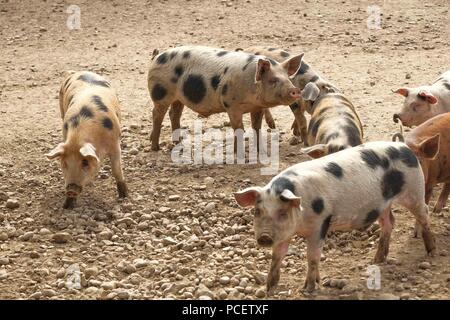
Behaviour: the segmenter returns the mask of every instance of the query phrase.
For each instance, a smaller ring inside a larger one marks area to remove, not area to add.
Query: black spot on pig
[[[278,64],[278,62],[271,58],[268,58],[269,62],[270,60],[271,65],[273,65],[274,66]]]
[[[285,189],[290,190],[294,195],[295,193],[295,187],[293,183],[288,179],[284,177],[279,177],[272,183],[271,188],[277,195],[281,194]]]
[[[314,76],[310,79],[310,82],[315,82],[320,78],[316,75]]]
[[[104,112],[108,112],[108,108],[103,102],[100,96],[96,95],[93,95],[92,98],[93,103],[94,103],[99,110]]]
[[[450,90],[450,84],[448,82],[444,82],[443,84],[446,89],[449,90]]]
[[[364,220],[364,226],[367,227],[371,225],[373,223],[378,219],[380,213],[379,210],[375,209],[367,213],[367,214]]]
[[[301,64],[300,68],[298,70],[296,75],[302,75],[306,73],[309,69],[309,65],[306,62],[302,61]]]
[[[113,124],[110,118],[108,117],[104,117],[106,118],[103,118],[102,122],[102,126],[107,129],[112,130],[113,128]]]
[[[88,74],[81,74],[77,79],[85,82],[91,84],[106,87],[110,87],[109,83],[103,80],[99,80],[95,78],[92,75]]]
[[[71,117],[69,120],[71,127],[74,128],[78,127],[78,126],[80,122],[80,118],[78,114],[76,115]]]
[[[400,158],[403,163],[409,167],[413,168],[418,167],[418,160],[412,151],[407,147],[403,146],[404,147],[400,147],[399,152],[400,150]]]
[[[228,54],[228,51],[221,51],[217,53],[217,56],[220,57],[224,56],[224,55]]]
[[[202,75],[196,74],[190,74],[184,83],[183,88],[183,92],[186,97],[192,102],[195,103],[199,103],[202,101],[206,94],[206,86]]]
[[[295,102],[290,105],[289,106],[292,111],[293,112],[294,112],[300,107],[298,102]]]
[[[172,59],[176,57],[178,52],[176,51],[172,51],[170,54],[170,60],[174,60]]]
[[[184,59],[188,59],[191,55],[191,53],[188,49],[188,51],[185,51],[182,56]]]
[[[167,89],[160,84],[157,83],[153,88],[151,94],[152,100],[157,101],[162,99],[166,96],[167,92]]]
[[[356,125],[352,123],[351,125],[348,125],[343,128],[348,139],[348,141],[351,146],[356,146],[361,144],[362,142],[359,129],[356,126]]]
[[[80,111],[79,114],[80,117],[89,118],[87,119],[92,118],[94,117],[92,116],[94,116],[92,112],[88,106],[83,106]]]
[[[286,58],[290,56],[290,54],[289,53],[285,51],[281,51],[280,54],[281,57]]]
[[[332,216],[333,215],[330,215],[323,221],[320,232],[320,238],[324,240],[327,234],[329,229]]]
[[[330,141],[338,138],[339,136],[339,132],[335,132],[327,136],[326,141],[325,139],[325,143],[329,143]]]
[[[341,166],[334,162],[331,162],[326,165],[325,170],[333,175],[337,178],[342,178],[343,176],[343,170]]]
[[[318,214],[322,213],[322,212],[324,208],[324,202],[322,198],[316,198],[312,201],[311,206],[312,208],[315,213]]]
[[[399,194],[400,193],[405,182],[403,173],[397,170],[393,169],[388,171],[383,175],[381,188],[383,197],[387,200],[392,198]]]
[[[157,63],[160,64],[165,64],[168,60],[168,56],[167,52],[165,52],[158,56],[158,58],[156,60]]]
[[[362,160],[371,168],[374,169],[378,166],[379,166],[386,169],[389,167],[389,161],[386,157],[381,157],[376,153],[372,150],[366,149],[364,149],[360,151]]]
[[[314,137],[316,136],[321,123],[323,120],[323,118],[316,119],[312,118],[310,122],[308,128],[308,132],[310,132]]]
[[[211,78],[211,85],[215,91],[217,89],[220,82],[220,75],[216,75]]]
[[[175,75],[179,78],[182,74],[183,74],[184,70],[183,66],[180,64],[176,66],[174,70]]]
[[[226,95],[228,90],[228,84],[224,84],[224,86],[222,88],[222,95]]]

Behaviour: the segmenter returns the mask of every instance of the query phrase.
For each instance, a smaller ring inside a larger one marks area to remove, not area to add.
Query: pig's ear
[[[319,144],[306,148],[302,148],[301,151],[306,154],[313,158],[318,158],[322,157],[326,155],[327,147],[325,144]]]
[[[304,53],[302,53],[289,59],[285,61],[281,64],[288,74],[288,76],[291,76],[296,74],[301,65],[302,59],[304,55]]]
[[[306,101],[315,101],[318,97],[320,93],[320,89],[315,83],[311,82],[308,82],[302,91],[301,94],[302,99]]]
[[[287,189],[285,189],[280,195],[280,199],[283,201],[289,201],[292,207],[299,207],[301,203],[301,198],[297,196],[289,190]]]
[[[395,90],[393,90],[393,93],[396,93],[401,95],[405,97],[408,97],[409,93],[409,89],[404,87],[400,88],[399,88]]]
[[[255,77],[255,81],[257,82],[262,80],[262,78],[263,74],[270,70],[271,66],[270,62],[266,59],[258,59]]]
[[[436,134],[436,135],[423,141],[419,146],[419,151],[421,156],[427,159],[434,160],[436,156],[437,156],[439,152],[439,148],[440,134]]]
[[[234,193],[234,196],[238,204],[243,207],[246,207],[254,205],[256,203],[256,199],[260,196],[261,188],[259,187],[251,187]]]
[[[85,143],[80,149],[80,154],[84,157],[91,157],[97,161],[98,163],[99,161],[99,159],[96,153],[96,150],[94,146],[90,143]]]
[[[429,92],[425,91],[420,91],[418,94],[418,96],[424,98],[427,102],[431,104],[435,104],[437,103],[437,99],[434,95]]]
[[[63,155],[64,151],[64,143],[59,143],[57,146],[48,153],[47,152],[46,157],[50,160],[57,158]]]

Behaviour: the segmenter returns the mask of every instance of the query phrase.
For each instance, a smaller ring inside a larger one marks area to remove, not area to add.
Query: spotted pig
[[[430,255],[435,254],[435,240],[430,228],[427,206],[425,200],[424,178],[419,162],[414,154],[405,144],[397,142],[371,142],[320,158],[295,165],[278,174],[265,187],[251,187],[234,194],[237,203],[243,207],[254,206],[254,224],[256,241],[262,247],[272,247],[272,260],[267,282],[267,288],[269,295],[273,292],[280,278],[280,266],[288,250],[289,244],[295,234],[306,238],[308,267],[305,286],[308,291],[313,291],[319,279],[319,265],[322,247],[328,233],[334,231],[364,230],[377,220],[381,227],[378,247],[375,257],[375,263],[384,262],[388,254],[390,239],[394,224],[394,218],[391,211],[392,204],[399,204],[407,208],[422,227],[422,235],[426,251]]]
[[[148,76],[148,88],[154,105],[153,112],[153,127],[151,137],[153,150],[158,150],[161,124],[170,105],[171,109],[169,114],[171,121],[172,131],[180,127],[180,119],[182,111],[185,105],[202,116],[208,116],[212,114],[224,112],[228,114],[233,129],[243,129],[242,115],[251,112],[252,126],[256,131],[260,131],[264,107],[268,108],[283,104],[290,104],[299,98],[300,90],[293,85],[290,79],[296,73],[300,66],[303,54],[296,55],[281,63],[264,56],[200,46],[182,46],[165,51],[155,56],[150,65]]]
[[[77,198],[86,184],[94,180],[98,172],[100,163],[106,155],[111,159],[112,172],[116,180],[119,197],[126,197],[128,193],[122,170],[120,139],[120,108],[118,99],[109,82],[99,75],[91,72],[82,71],[80,72],[71,72],[63,82],[60,90],[59,97],[61,116],[63,120],[63,142],[58,145],[46,155],[50,159],[56,159],[60,161],[65,182],[66,198],[63,208],[73,208]]]

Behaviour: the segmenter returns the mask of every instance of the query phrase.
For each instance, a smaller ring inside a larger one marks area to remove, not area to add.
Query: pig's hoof
[[[315,291],[315,280],[317,279],[312,279],[312,281],[310,281],[306,280],[305,283],[304,288],[303,288],[306,292],[311,293]]]
[[[269,287],[271,288],[267,287],[266,296],[268,297],[273,296],[275,292],[276,286],[273,286]]]
[[[292,136],[289,140],[289,144],[292,145],[297,145],[301,143],[301,138],[298,136]]]
[[[431,250],[427,252],[428,256],[433,257],[437,256],[436,255],[436,248],[435,248],[431,249]]]
[[[439,213],[441,212],[443,207],[441,206],[436,205],[433,209],[433,213]]]
[[[119,198],[123,198],[127,197],[129,193],[128,190],[127,186],[125,182],[117,182],[117,186],[118,194]]]
[[[151,150],[154,151],[159,151],[160,149],[159,145],[152,145]]]
[[[75,205],[76,199],[77,198],[66,198],[65,203],[64,201],[63,208],[66,209],[73,209]]]

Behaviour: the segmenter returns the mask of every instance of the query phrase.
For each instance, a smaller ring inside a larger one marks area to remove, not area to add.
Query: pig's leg
[[[180,121],[184,106],[180,101],[175,101],[175,102],[171,104],[171,106],[169,110],[169,116],[171,121],[171,125],[172,133],[173,134],[175,130],[179,129],[181,126]],[[173,141],[174,144],[180,142],[178,141]],[[173,135],[172,138],[173,140]]]
[[[323,243],[323,239],[316,236],[307,239],[307,257],[308,265],[307,274],[304,286],[307,292],[313,292],[315,289],[315,284],[320,282],[319,265]]]
[[[66,209],[73,209],[75,205],[76,201],[76,198],[70,197],[66,197],[65,201],[63,205],[63,208]]]
[[[428,206],[424,203],[413,206],[409,205],[405,205],[414,215],[416,219],[416,224],[420,225],[420,228],[425,247],[428,255],[433,256],[435,255],[436,247],[434,235],[432,233],[430,227],[430,222],[428,212]]]
[[[394,218],[391,212],[391,206],[388,206],[381,214],[378,220],[381,228],[378,249],[375,256],[374,263],[380,263],[385,262],[389,251],[389,247],[390,239],[392,231],[394,224]]]
[[[308,146],[307,139],[307,121],[304,115],[304,110],[300,105],[299,103],[295,103],[290,105],[290,107],[295,117],[295,119],[292,125],[293,133],[296,136],[301,136],[301,138],[304,144],[304,146]]]
[[[269,128],[274,129],[276,128],[274,120],[270,111],[267,107],[265,110],[264,108],[264,115],[265,121]]]
[[[151,147],[153,151],[157,151],[160,150],[159,144],[159,140],[160,136],[162,122],[167,111],[169,106],[165,105],[157,104],[155,102],[154,107],[152,112],[153,118],[153,126],[151,136],[152,147]]]
[[[256,139],[253,141],[256,141],[257,145],[257,149],[259,152],[260,148],[260,135],[262,124],[262,120],[264,113],[263,111],[260,111],[256,112],[252,112],[251,115],[252,128],[254,129],[256,134]]]
[[[280,277],[280,269],[282,261],[286,255],[289,247],[289,241],[288,241],[277,244],[272,250],[272,258],[270,270],[267,279],[267,294],[268,296],[272,295],[279,281]]]
[[[234,151],[236,154],[237,150],[237,139],[236,130],[240,129],[242,130],[244,129],[243,122],[243,115],[241,112],[237,112],[234,110],[229,110],[228,113],[230,121],[231,126],[235,132],[234,145]],[[232,109],[231,107],[228,109]]]
[[[433,212],[438,213],[443,209],[445,205],[447,200],[450,193],[450,183],[445,183],[442,190],[440,194],[437,202],[434,207]]]
[[[117,189],[119,198],[123,198],[128,196],[128,189],[124,179],[122,168],[121,155],[121,149],[119,144],[116,148],[115,152],[110,155],[111,166],[112,168],[112,173],[116,181]]]
[[[433,194],[433,186],[429,184],[426,184],[425,187],[425,203],[428,205],[431,198]],[[422,233],[421,227],[418,221],[416,220],[413,237],[416,238]]]

